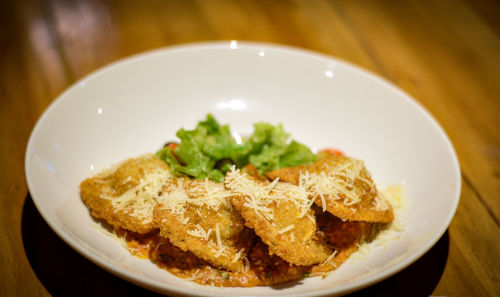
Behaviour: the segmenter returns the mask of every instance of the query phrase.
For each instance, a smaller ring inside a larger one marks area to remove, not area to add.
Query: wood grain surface
[[[460,205],[447,232],[432,249],[413,265],[385,281],[354,294],[354,296],[499,296],[500,232],[500,2],[483,0],[439,1],[321,1],[258,1],[190,0],[178,1],[156,0],[139,1],[99,0],[27,0],[23,1],[0,1],[0,167],[3,171],[0,183],[0,296],[149,296],[154,294],[115,277],[99,268],[72,250],[53,233],[40,216],[29,195],[24,174],[24,155],[30,132],[46,107],[66,88],[77,80],[108,63],[145,50],[182,43],[213,40],[242,40],[270,42],[302,47],[338,57],[367,69],[393,82],[415,98],[433,114],[447,132],[457,151],[462,171],[462,189]]]

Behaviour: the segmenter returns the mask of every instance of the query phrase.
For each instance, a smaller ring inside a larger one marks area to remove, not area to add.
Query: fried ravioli
[[[151,154],[148,154],[137,158],[126,160],[114,168],[101,173],[94,177],[84,180],[80,186],[81,197],[83,201],[89,208],[93,217],[102,219],[116,228],[121,228],[143,234],[150,232],[155,229],[155,227],[152,217],[157,198],[164,182],[171,177],[168,165]]]
[[[259,280],[259,286],[267,286],[279,284],[295,280],[300,279],[306,275],[310,269],[308,266],[298,266],[289,264],[289,263],[276,255],[270,254],[268,246],[264,244],[261,240],[257,240],[257,242],[252,249],[250,256],[250,260],[251,266],[250,270],[256,275]]]
[[[169,182],[165,185],[163,193],[155,210],[155,222],[159,226],[161,236],[168,238],[171,243],[185,251],[190,251],[195,255],[209,262],[214,266],[232,271],[242,271],[245,266],[246,254],[252,241],[249,232],[244,227],[242,218],[233,208],[229,200],[229,192],[225,189],[223,184],[219,184],[208,180],[192,180],[185,178],[179,178]]]
[[[309,165],[305,165],[279,169],[266,173],[270,179],[275,179],[279,177],[280,180],[304,187],[316,204],[336,216],[344,220],[389,223],[394,219],[393,209],[383,196],[378,192],[374,183],[371,178],[370,174],[362,161],[347,157],[333,155],[329,155]]]
[[[167,239],[158,235],[154,246],[151,250],[149,255],[152,261],[159,264],[162,267],[167,268],[171,270],[175,270],[175,272],[179,273],[183,272],[184,273],[188,272],[189,273],[203,266],[209,265],[209,263],[197,257],[192,253],[188,251],[184,251],[174,245]]]
[[[215,286],[236,287],[270,286],[300,279],[309,273],[311,266],[299,266],[291,265],[287,262],[276,255],[270,255],[268,248],[260,239],[253,237],[257,239],[251,250],[249,257],[249,269],[241,272],[235,272],[219,270],[212,267],[206,261],[199,259],[189,252],[184,252],[168,242],[160,242],[159,248],[154,250],[151,258],[162,267],[166,268],[173,273],[181,277],[186,278],[200,284],[209,284]]]
[[[329,245],[334,247],[336,252],[330,259],[318,265],[311,267],[312,276],[334,270],[349,258],[352,254],[358,250],[359,246],[362,242],[368,242],[372,240],[375,235],[385,224],[364,222],[360,221],[343,221],[328,212],[322,212],[318,207],[313,208],[315,210],[318,226],[324,239]]]
[[[227,188],[233,192],[231,202],[236,210],[240,213],[245,220],[245,224],[255,232],[269,248],[269,252],[277,255],[288,262],[295,265],[310,265],[320,263],[326,260],[332,252],[327,245],[316,238],[317,229],[313,211],[310,209],[311,203],[306,193],[289,183],[269,182],[258,180],[238,170],[234,170],[227,173],[225,183]]]

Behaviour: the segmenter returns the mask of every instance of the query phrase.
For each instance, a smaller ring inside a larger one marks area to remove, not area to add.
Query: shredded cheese
[[[214,254],[215,258],[216,258],[220,257],[226,250],[222,245],[217,251],[215,255]]]
[[[231,195],[231,193],[225,189],[223,184],[216,183],[208,180],[191,180],[187,178],[177,178],[166,185],[162,194],[159,200],[161,208],[170,210],[173,213],[178,215],[182,222],[189,222],[183,217],[188,203],[200,207],[205,206],[216,211],[223,205],[230,208],[230,203],[228,199]],[[197,208],[196,210],[201,219],[203,214]]]
[[[295,227],[294,224],[292,224],[278,231],[279,234],[282,234],[291,230]]]
[[[144,177],[140,180],[138,185],[128,190],[121,195],[115,197],[111,195],[101,195],[101,198],[106,199],[111,201],[115,213],[121,211],[123,211],[141,220],[144,224],[151,223],[153,216],[153,211],[156,204],[164,183],[172,176],[168,170],[168,169],[158,167],[150,172],[146,172]],[[124,183],[129,181],[133,178],[129,176],[121,182]]]
[[[272,202],[276,202],[278,205],[284,202],[291,202],[299,211],[299,217],[306,215],[312,204],[305,190],[289,183],[281,182],[276,178],[273,182],[263,181],[258,181],[253,179],[234,167],[226,174],[225,185],[235,195],[243,196],[245,200],[244,206],[250,208],[254,209],[257,214],[269,221],[275,220],[272,209],[269,205]]]
[[[316,188],[321,199],[322,204],[322,208],[323,212],[325,212],[327,208],[326,200],[323,193],[317,188],[319,187],[316,187]]]
[[[208,231],[204,230],[204,229],[201,225],[197,224],[195,226],[196,229],[190,230],[185,231],[190,235],[197,237],[202,238],[208,241],[210,233],[213,231],[210,228]]]
[[[375,202],[374,207],[375,209],[380,211],[387,210],[389,207],[389,205],[386,198],[383,193],[378,193],[375,198]]]
[[[244,248],[241,248],[237,253],[233,259],[231,263],[236,263],[238,261],[245,250]]]
[[[249,271],[250,267],[250,262],[246,256],[242,258],[245,264],[244,268],[243,269],[243,273],[247,273],[245,272]]]
[[[96,230],[112,238],[117,241],[124,247],[128,249],[128,245],[126,240],[124,236],[119,236],[113,228],[111,231],[104,228],[99,224],[95,224],[91,226]]]
[[[221,237],[220,234],[219,225],[217,222],[216,227],[216,238],[218,247],[221,247],[222,245]]]
[[[305,170],[300,173],[298,185],[309,194],[312,199],[319,197],[321,200],[323,211],[326,211],[326,195],[330,199],[335,200],[349,206],[359,203],[369,193],[371,197],[375,196],[375,208],[383,210],[385,206],[383,197],[378,197],[375,185],[371,180],[369,173],[366,169],[362,161],[350,158],[344,161],[340,161],[334,165],[325,163],[319,172],[312,172]],[[349,207],[353,212],[357,210],[353,207]]]
[[[322,263],[323,265],[329,262],[336,256],[337,252],[337,250],[334,250],[326,260]]]
[[[350,257],[350,261],[360,260],[364,261],[371,253],[374,247],[381,247],[386,248],[389,243],[400,238],[402,233],[406,229],[401,219],[403,213],[407,208],[407,202],[404,198],[404,192],[402,184],[395,185],[390,186],[380,192],[380,195],[386,199],[386,203],[390,204],[393,208],[395,220],[385,229],[380,231],[372,242],[364,242],[358,245],[358,250]]]
[[[185,214],[189,206],[194,206],[194,210],[203,222],[204,216],[204,209],[208,208],[217,211],[222,207],[227,208],[232,208],[229,197],[233,194],[226,189],[223,184],[213,182],[207,179],[203,180],[192,180],[188,178],[177,178],[169,181],[165,184],[162,194],[159,199],[159,207],[172,213],[177,215],[179,221],[189,228],[186,232],[190,235],[196,237],[207,240],[207,247],[211,250],[216,258],[229,253],[229,249],[225,246],[221,236],[221,227],[218,222],[213,229],[201,227],[204,223],[199,224],[190,223],[190,217]],[[191,221],[198,221],[198,218],[193,217]]]

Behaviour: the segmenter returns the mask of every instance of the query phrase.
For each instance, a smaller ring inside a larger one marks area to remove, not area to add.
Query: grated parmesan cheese
[[[278,231],[279,234],[282,234],[291,230],[295,227],[294,224],[292,224]]]
[[[274,202],[279,204],[283,202],[289,202],[293,203],[295,207],[299,209],[299,217],[306,215],[312,204],[307,192],[303,189],[290,183],[280,182],[276,179],[272,182],[254,180],[246,174],[237,169],[234,166],[227,174],[224,182],[227,188],[235,195],[243,196],[245,200],[244,206],[255,210],[258,215],[270,221],[274,219],[272,208],[269,207],[269,203]]]
[[[402,184],[395,185],[390,186],[380,192],[380,195],[386,199],[386,203],[390,203],[393,209],[395,220],[385,229],[380,231],[372,242],[364,242],[358,245],[358,249],[351,257],[351,261],[356,260],[366,260],[371,253],[374,247],[381,247],[386,248],[389,243],[400,238],[402,233],[406,229],[401,219],[403,213],[407,208],[407,202],[404,198],[405,195]]]
[[[245,264],[243,271],[243,273],[245,273],[249,271],[250,267],[250,262],[249,260],[246,256],[242,258]]]
[[[128,249],[128,246],[125,236],[121,236],[117,234],[115,230],[113,228],[111,231],[105,228],[100,224],[95,224],[91,226],[96,230],[110,237],[119,242],[119,244],[123,246],[124,248]]]
[[[352,205],[359,202],[364,193],[363,187],[355,186],[355,182],[359,181],[365,184],[370,188],[374,188],[374,184],[360,174],[365,171],[362,161],[354,159],[349,159],[349,162],[340,163],[335,166],[324,165],[320,172],[315,172],[301,171],[299,178],[299,187],[301,187],[312,197],[320,197],[322,203],[323,211],[326,211],[326,202],[325,195],[328,195],[331,199],[340,200],[347,205]]]
[[[231,263],[236,263],[238,261],[245,250],[245,248],[241,248],[237,253],[233,259]]]
[[[220,248],[219,248],[214,256],[216,258],[220,257],[226,250],[224,246],[220,246]]]
[[[125,184],[131,181],[132,180],[132,176],[129,176],[121,182],[121,184]]]
[[[221,237],[220,234],[219,225],[217,222],[216,227],[216,238],[218,247],[221,247],[222,245]]]
[[[225,189],[223,184],[215,183],[207,179],[205,180],[191,180],[187,178],[178,178],[166,185],[162,194],[159,199],[160,205],[163,209],[167,209],[176,214],[177,214],[182,223],[187,223],[188,219],[183,217],[188,203],[199,207],[206,206],[216,211],[223,205],[230,208],[230,203],[228,199],[231,195],[231,193]],[[197,208],[196,210],[201,219],[203,214]]]
[[[337,250],[334,250],[326,260],[322,263],[323,265],[329,262],[336,256],[337,252]]]
[[[147,172],[144,178],[141,179],[138,185],[128,190],[121,195],[116,197],[105,195],[101,195],[101,198],[110,200],[114,208],[114,212],[123,211],[141,220],[145,224],[150,223],[153,218],[153,210],[157,203],[157,199],[159,196],[164,183],[172,177],[168,170],[161,168],[156,168],[151,172]],[[129,176],[124,180],[126,181],[133,178]]]
[[[204,230],[202,226],[198,224],[196,224],[195,227],[197,229],[189,230],[185,231],[190,235],[197,237],[202,238],[208,241],[210,233],[213,231],[210,228],[208,231]]]

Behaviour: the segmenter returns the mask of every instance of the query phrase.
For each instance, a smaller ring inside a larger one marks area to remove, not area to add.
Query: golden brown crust
[[[360,176],[364,181],[360,179],[355,179],[354,186],[361,193],[359,202],[350,205],[346,204],[345,195],[341,194],[331,195],[324,195],[326,203],[326,210],[338,217],[344,220],[389,223],[393,221],[394,217],[392,208],[379,193],[376,188],[367,169],[363,165],[360,172]],[[318,160],[312,164],[279,169],[267,173],[268,177],[273,180],[279,177],[281,181],[289,182],[298,186],[301,172],[316,173],[327,172],[329,168],[333,168],[348,165],[356,160],[348,157],[332,155],[327,156]],[[377,198],[387,205],[387,209],[376,209]],[[315,204],[321,207],[323,206],[321,197],[315,196]]]
[[[326,263],[321,263],[317,265],[312,266],[310,269],[311,276],[316,276],[321,274],[330,272],[336,269],[346,261],[352,254],[358,250],[357,244],[352,244],[352,245],[345,247],[337,252],[334,258]]]
[[[149,256],[152,261],[156,263],[161,263],[161,267],[168,269],[175,269],[179,271],[193,270],[199,268],[203,266],[209,265],[209,263],[197,257],[192,253],[188,251],[184,251],[178,247],[174,245],[167,239],[158,235],[153,247],[150,250]]]
[[[200,284],[217,286],[232,287],[243,287],[266,286],[284,283],[290,281],[300,279],[309,271],[310,267],[302,266],[294,266],[275,255],[270,255],[267,246],[257,239],[251,250],[249,257],[250,265],[248,270],[241,272],[234,272],[221,270],[211,267],[209,263],[197,257],[192,252],[186,252],[172,244],[166,239],[160,239],[156,247],[152,249],[150,256],[152,260],[160,266],[180,277],[187,278]]]
[[[343,221],[328,212],[323,212],[317,207],[314,208],[315,212],[317,215],[318,228],[319,228],[325,241],[330,245],[334,247],[337,252],[333,259],[330,261],[316,265],[311,268],[311,275],[315,275],[321,273],[329,272],[337,268],[349,258],[352,254],[358,250],[359,246],[362,242],[367,242],[371,241],[376,233],[386,225],[383,224],[358,221]]]
[[[270,200],[266,207],[272,210],[272,219],[270,220],[261,215],[253,208],[245,206],[246,200],[246,196],[240,195],[235,195],[231,197],[231,202],[235,208],[245,220],[245,225],[255,230],[255,232],[269,248],[270,253],[275,254],[292,264],[297,265],[310,265],[319,263],[327,259],[331,252],[327,245],[316,238],[316,233],[317,229],[312,210],[310,208],[304,216],[300,216],[301,210],[291,202],[283,201]],[[279,232],[289,226],[293,226],[293,228],[285,232]],[[258,184],[263,182],[255,180]],[[242,178],[250,178],[247,175]]]
[[[274,180],[278,177],[280,181],[292,183],[293,184],[298,186],[301,172],[308,171],[310,167],[310,165],[300,165],[298,166],[282,168],[267,172],[266,175],[270,180]]]
[[[248,257],[249,261],[248,270],[241,272],[234,272],[216,269],[211,266],[209,262],[199,258],[189,251],[184,251],[180,248],[174,245],[167,239],[155,232],[143,235],[124,230],[120,230],[119,235],[125,236],[130,250],[136,255],[144,255],[150,259],[160,267],[165,269],[180,277],[189,279],[201,284],[228,287],[243,287],[266,286],[280,284],[302,278],[309,273],[311,267],[305,266],[296,266],[292,265],[275,255],[270,254],[268,248],[261,240],[256,237],[250,229],[246,228],[243,232],[248,232],[249,236],[246,240],[252,246]]]
[[[205,204],[201,205],[197,205],[186,202],[184,211],[181,217],[170,209],[166,208],[161,201],[155,209],[155,221],[160,230],[161,236],[168,238],[171,243],[185,251],[190,251],[195,255],[211,263],[214,267],[226,269],[230,271],[242,271],[245,265],[244,258],[248,252],[249,246],[252,241],[248,232],[244,230],[243,220],[240,216],[232,207],[228,200],[226,204],[221,204],[217,209],[213,209]],[[189,189],[202,185],[205,181],[184,179],[182,185],[191,199],[199,199],[204,197],[197,197],[193,196]],[[210,233],[208,238],[203,238],[189,234],[190,232],[198,230],[199,226],[205,231]],[[218,227],[222,246],[225,252],[219,253],[220,248],[217,242],[216,231]],[[245,249],[238,260],[233,263],[233,261],[241,249]],[[167,184],[164,190],[167,195],[165,199],[168,199],[168,194],[171,188]],[[178,180],[173,180],[169,182],[175,187],[179,186]],[[184,223],[182,220],[188,220]]]
[[[258,240],[254,246],[250,255],[251,271],[254,272],[257,277],[260,281],[259,286],[267,286],[279,284],[303,278],[305,274],[309,271],[309,267],[305,266],[298,266],[289,264],[289,263],[276,255],[270,254],[268,246],[264,244],[261,240]]]
[[[288,199],[300,196],[307,204],[307,194],[292,196],[295,190],[268,190],[264,196],[272,192],[274,196],[262,200],[270,215],[264,216],[253,208],[261,204],[249,204],[249,197],[244,192],[227,192],[224,200],[216,207],[209,203],[202,202],[206,197],[196,192],[210,181],[183,178],[167,180],[149,221],[144,221],[131,214],[131,209],[114,207],[113,199],[125,193],[133,193],[144,184],[143,179],[158,168],[168,172],[168,166],[151,154],[135,159],[127,160],[114,169],[83,181],[80,187],[82,199],[95,218],[103,219],[125,235],[131,253],[140,257],[148,257],[157,264],[178,276],[206,285],[247,287],[276,285],[309,276],[324,275],[338,267],[357,251],[361,242],[370,240],[386,225],[378,222],[389,222],[393,220],[392,208],[381,212],[373,208],[377,193],[368,171],[362,166],[360,173],[362,181],[355,181],[354,185],[363,191],[360,202],[350,206],[344,203],[344,197],[325,197],[327,212],[323,212],[321,198],[311,197],[319,207],[304,208]],[[320,173],[331,166],[343,166],[352,160],[346,157],[328,156],[308,165],[270,171],[267,176],[298,185],[301,171]],[[182,216],[170,207],[164,207],[163,203],[168,204],[168,191],[180,185],[189,197],[182,210]],[[256,177],[242,176],[271,189],[275,186]],[[210,234],[203,237],[194,231],[201,229]],[[248,167],[247,171],[251,173],[255,171]],[[224,192],[224,184],[218,184]],[[278,181],[278,186],[287,185]],[[216,234],[220,235],[220,246]]]
[[[131,209],[117,209],[113,206],[112,199],[122,194],[138,185],[141,179],[145,178],[147,174],[159,168],[168,173],[169,169],[165,162],[162,161],[150,154],[133,159],[129,159],[123,162],[113,171],[103,173],[83,181],[80,186],[80,191],[82,200],[90,210],[93,217],[103,220],[117,228],[121,228],[143,234],[150,232],[155,229],[153,220],[146,221],[131,214]]]

